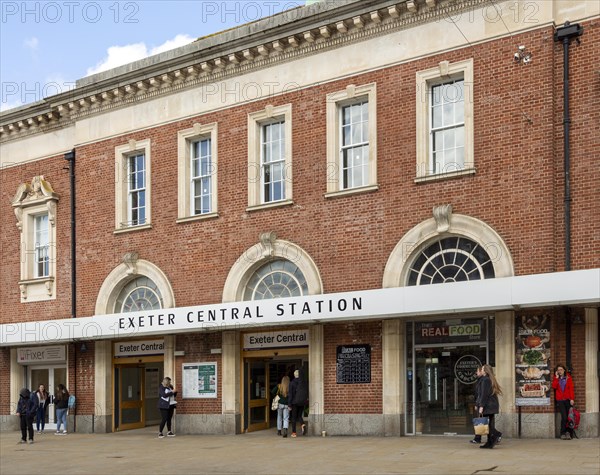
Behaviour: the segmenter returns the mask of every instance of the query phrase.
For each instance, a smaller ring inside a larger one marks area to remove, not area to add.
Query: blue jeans
[[[284,429],[288,429],[289,421],[289,409],[287,404],[279,404],[277,412],[277,429],[280,430]]]
[[[40,404],[36,413],[36,430],[40,432],[40,423],[41,425],[41,429],[43,432],[45,425],[45,413],[46,409],[44,404]]]
[[[63,426],[65,432],[67,429],[67,413],[68,409],[67,408],[63,409],[58,408],[56,409],[57,425],[57,432],[59,432],[61,428],[61,423]]]

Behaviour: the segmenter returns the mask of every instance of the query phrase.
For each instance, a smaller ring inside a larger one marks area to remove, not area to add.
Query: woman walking
[[[568,415],[570,407],[574,405],[574,389],[571,376],[568,374],[564,365],[559,364],[556,368],[552,383],[552,386],[555,391],[555,398],[557,409],[559,410],[561,417],[560,438],[564,440],[570,440],[573,436],[573,429],[570,429],[567,424],[568,420]]]
[[[273,397],[279,395],[279,402],[277,412],[277,435],[281,435],[286,439],[289,425],[289,418],[288,397],[290,380],[288,376],[284,376],[279,384],[273,388],[272,393]]]
[[[499,403],[498,396],[502,394],[502,390],[497,381],[491,366],[487,364],[483,366],[483,375],[480,379],[480,384],[478,394],[477,404],[479,415],[489,418],[489,432],[486,443],[479,447],[492,449],[497,442],[501,439],[502,434],[495,429],[495,415],[499,413]]]

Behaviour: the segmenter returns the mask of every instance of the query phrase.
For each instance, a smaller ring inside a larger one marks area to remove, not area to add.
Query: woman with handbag
[[[478,395],[477,404],[479,415],[489,418],[489,430],[486,443],[479,447],[492,449],[499,440],[503,434],[495,429],[495,415],[499,413],[499,405],[498,396],[502,395],[502,391],[495,377],[492,367],[487,364],[483,366],[483,374],[479,388]]]
[[[281,383],[275,386],[272,391],[274,399],[278,396],[279,398],[277,402],[277,408],[272,407],[272,409],[277,411],[277,435],[281,435],[286,439],[289,425],[289,418],[288,397],[290,380],[288,376],[284,376],[281,381]]]
[[[555,374],[552,381],[552,386],[555,391],[555,397],[556,405],[561,415],[560,438],[564,440],[571,440],[573,436],[573,429],[570,429],[567,424],[568,420],[568,415],[570,407],[574,405],[574,390],[572,378],[567,372],[564,365],[560,364],[555,368]]]

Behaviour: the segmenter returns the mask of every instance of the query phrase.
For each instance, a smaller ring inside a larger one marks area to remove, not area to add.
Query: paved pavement
[[[503,439],[501,444],[492,450],[480,449],[465,437],[412,437],[390,438],[364,437],[299,437],[295,439],[278,437],[273,430],[234,436],[200,436],[182,435],[172,438],[157,439],[155,428],[111,434],[69,434],[65,436],[56,436],[50,433],[35,436],[35,444],[18,444],[20,432],[0,432],[0,475],[53,474],[115,474],[166,475],[189,474],[394,474],[520,474],[535,475],[600,474],[600,439],[582,439],[570,441],[537,439]]]

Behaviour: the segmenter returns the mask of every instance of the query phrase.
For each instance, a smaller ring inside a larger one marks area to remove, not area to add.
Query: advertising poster
[[[217,362],[211,362],[209,363],[190,363],[182,365],[183,383],[183,398],[217,398]]]
[[[516,340],[515,370],[516,374],[516,406],[543,406],[550,405],[550,395],[552,372],[550,365],[551,357],[550,341],[551,329],[550,324],[551,320],[548,315],[529,315],[525,316],[517,316],[515,324]]]

